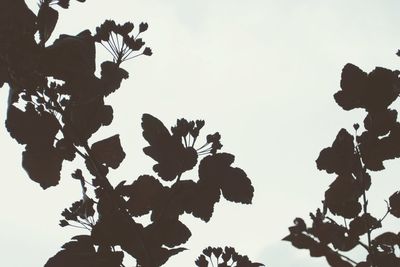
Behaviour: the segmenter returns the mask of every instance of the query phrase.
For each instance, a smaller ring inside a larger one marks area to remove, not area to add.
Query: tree
[[[86,29],[76,35],[61,35],[51,45],[47,43],[57,23],[59,14],[56,7],[69,8],[70,0],[41,0],[37,16],[28,8],[23,0],[5,0],[0,3],[0,35],[4,41],[0,45],[0,85],[7,83],[10,89],[7,114],[6,127],[12,137],[26,149],[22,154],[22,165],[31,179],[46,189],[59,183],[63,161],[73,161],[77,156],[84,159],[87,171],[78,169],[71,175],[82,187],[82,198],[63,211],[60,225],[78,227],[89,230],[91,235],[78,235],[64,245],[62,250],[48,260],[45,266],[122,266],[125,252],[137,260],[137,266],[161,266],[172,256],[184,250],[182,246],[189,238],[192,232],[179,219],[180,215],[187,213],[207,222],[211,219],[215,205],[222,196],[229,201],[246,204],[251,204],[254,190],[250,180],[242,169],[232,166],[235,157],[231,154],[220,152],[222,146],[220,133],[200,135],[200,131],[205,124],[203,120],[178,119],[176,125],[171,127],[171,131],[157,118],[149,114],[143,114],[142,121],[143,136],[149,145],[143,149],[144,153],[156,161],[153,169],[159,176],[143,175],[131,182],[121,181],[115,188],[108,180],[109,168],[117,169],[126,156],[118,134],[93,143],[91,136],[104,126],[111,124],[114,116],[112,106],[105,104],[104,99],[119,89],[123,80],[129,77],[128,72],[120,66],[123,62],[143,55],[151,57],[152,53],[140,36],[148,29],[147,23],[141,23],[135,28],[133,23],[118,24],[108,19],[92,33]],[[228,248],[222,256],[226,265],[230,261],[236,262],[236,266],[262,266]],[[96,77],[96,44],[101,45],[111,53],[113,60],[102,62],[100,77]],[[198,179],[188,179],[182,174],[198,166]],[[140,224],[135,218],[151,213],[151,222],[147,225]],[[207,266],[203,256],[195,263],[201,266]],[[218,261],[220,249],[211,249]],[[200,146],[197,141],[202,138],[206,140]],[[209,253],[210,249],[205,249],[204,254]],[[38,41],[34,36],[38,32]]]
[[[336,178],[325,192],[322,208],[310,214],[312,225],[308,227],[302,218],[295,218],[293,227],[289,227],[290,234],[283,239],[297,248],[308,249],[312,257],[325,257],[330,266],[339,267],[345,266],[368,267],[389,267],[400,266],[400,258],[396,251],[400,245],[399,233],[381,229],[385,219],[388,215],[399,218],[400,194],[398,190],[388,197],[386,214],[382,217],[374,216],[369,211],[367,193],[371,186],[373,181],[371,173],[385,170],[384,161],[399,158],[400,125],[397,121],[397,112],[392,105],[399,95],[400,82],[399,71],[378,67],[368,74],[358,67],[350,63],[345,65],[342,71],[340,85],[341,89],[334,96],[336,103],[346,111],[360,108],[366,110],[366,115],[361,128],[358,122],[354,124],[353,135],[345,129],[340,130],[331,146],[323,149],[316,161],[317,168],[325,171],[329,174],[334,174]],[[361,261],[353,260],[349,253],[361,246],[365,252],[365,258]],[[381,230],[379,234],[375,234],[377,229]]]

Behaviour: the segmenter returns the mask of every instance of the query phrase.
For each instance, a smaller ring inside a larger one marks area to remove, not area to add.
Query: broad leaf
[[[91,150],[92,154],[97,162],[98,162],[114,169],[118,168],[121,162],[122,162],[126,155],[122,148],[118,134],[111,137],[102,140],[95,143],[91,146]]]
[[[197,162],[197,154],[193,147],[184,147],[180,139],[180,136],[172,136],[161,121],[149,114],[143,114],[142,120],[143,136],[150,145],[150,146],[143,148],[144,153],[159,162],[153,166],[154,171],[164,180],[171,181],[184,172],[193,168]]]

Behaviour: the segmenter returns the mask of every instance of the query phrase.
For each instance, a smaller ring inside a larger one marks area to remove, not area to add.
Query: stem
[[[363,165],[360,151],[358,145],[356,145],[356,151],[361,168],[360,171],[361,184],[362,188],[363,206],[363,210],[364,214],[368,213],[367,207],[368,205],[368,201],[366,196],[365,183],[364,175],[365,171],[365,167]],[[367,233],[368,249],[367,249],[369,253],[371,256],[371,262],[373,267],[375,267],[374,252],[371,245],[371,229],[366,225],[368,229]]]
[[[341,257],[354,264],[357,264],[357,262],[346,256],[336,251],[337,254]]]

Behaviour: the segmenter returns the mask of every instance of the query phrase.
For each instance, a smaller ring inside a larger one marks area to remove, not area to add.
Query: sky
[[[102,128],[90,141],[94,142],[119,132],[127,156],[119,169],[110,173],[113,185],[122,180],[132,181],[142,174],[152,174],[153,160],[143,154],[142,149],[146,145],[140,125],[142,113],[149,113],[159,118],[169,127],[175,124],[177,118],[203,119],[207,122],[203,133],[220,131],[222,137],[223,151],[236,155],[234,166],[245,170],[256,189],[252,205],[243,205],[222,201],[216,205],[213,218],[208,224],[186,215],[183,220],[192,231],[192,237],[184,246],[190,249],[171,258],[164,266],[194,266],[194,260],[206,246],[233,246],[239,252],[269,267],[322,267],[327,265],[323,259],[310,258],[307,251],[299,250],[282,241],[295,217],[308,218],[308,214],[319,207],[325,191],[335,177],[317,170],[315,162],[320,150],[331,145],[341,127],[351,131],[353,123],[362,123],[365,114],[360,110],[345,112],[334,102],[333,95],[339,88],[341,68],[349,61],[369,73],[376,65],[396,70],[400,60],[395,54],[400,45],[398,1],[348,0],[284,0],[280,1],[264,0],[241,1],[235,0],[206,0],[202,1],[164,0],[89,0],[82,4],[72,0],[70,9],[60,11],[59,22],[51,40],[62,33],[76,34],[85,29],[92,31],[106,19],[113,19],[117,22],[148,22],[150,29],[142,36],[153,51],[153,56],[139,58],[123,63],[122,67],[129,71],[130,76],[116,93],[106,100],[114,107],[114,120],[111,126]],[[62,177],[59,186],[43,191],[39,185],[31,181],[21,166],[22,147],[12,140],[4,127],[0,127],[3,185],[0,189],[0,208],[2,212],[0,223],[0,249],[4,266],[41,266],[73,236],[83,232],[58,226],[62,210],[81,197],[80,185],[68,175],[83,162],[64,164]],[[386,163],[387,171],[373,174],[373,186],[368,194],[370,208],[378,214],[384,214],[386,206],[384,202],[400,186],[396,176],[400,168],[395,161]],[[5,85],[0,91],[1,107],[0,120],[4,122],[8,89]],[[97,47],[99,62],[112,59],[101,47]],[[37,11],[36,2],[28,0],[28,4]],[[388,217],[389,228],[395,226],[395,221]]]

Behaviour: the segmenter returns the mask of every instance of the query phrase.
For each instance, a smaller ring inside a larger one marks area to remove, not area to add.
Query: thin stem
[[[125,59],[128,58],[128,56],[134,51],[132,50],[131,50],[127,53],[126,53],[122,59],[123,61],[127,60]],[[128,48],[128,50],[129,50],[129,49]]]
[[[111,48],[111,50],[101,42],[102,46],[110,53],[111,53],[112,56],[115,57],[115,53]],[[110,45],[109,42],[108,44]]]
[[[364,214],[368,213],[367,207],[368,205],[368,201],[366,196],[365,183],[364,172],[365,174],[365,168],[363,165],[360,151],[358,145],[356,145],[356,151],[361,168],[360,171],[361,185],[362,189],[363,205],[363,210]],[[372,266],[375,267],[374,253],[371,246],[371,229],[367,226],[369,225],[365,225],[368,230],[367,232],[368,250],[369,254],[370,252],[371,258]],[[367,222],[364,223],[367,224]]]
[[[117,47],[113,37],[113,35],[111,32],[110,37],[111,42],[114,46],[115,51],[117,54],[118,48],[119,47]]]
[[[346,256],[342,254],[337,251],[335,252],[341,257],[354,264],[357,264],[357,262]]]
[[[119,43],[119,39],[117,34],[115,34],[115,36],[117,44],[118,52],[122,51],[121,47]]]
[[[369,250],[368,246],[361,241],[358,241],[359,246],[360,245],[368,251],[369,251]]]
[[[212,267],[214,267],[214,266],[211,256],[209,256],[209,257]]]
[[[128,61],[129,60],[140,56],[144,54],[142,53],[140,54],[138,54],[129,58],[125,59],[124,60],[124,61]]]

